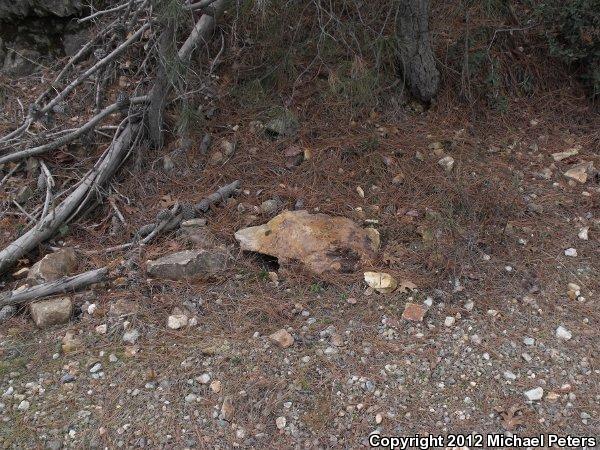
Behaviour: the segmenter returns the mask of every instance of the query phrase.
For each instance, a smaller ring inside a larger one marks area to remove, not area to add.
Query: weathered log
[[[9,305],[16,305],[48,296],[58,294],[63,294],[77,291],[99,282],[106,280],[108,273],[108,268],[105,267],[92,270],[70,277],[65,277],[21,290],[0,293],[0,308]]]

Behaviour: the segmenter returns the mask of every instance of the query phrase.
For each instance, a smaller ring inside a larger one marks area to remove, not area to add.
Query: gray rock
[[[19,404],[17,409],[23,411],[24,411],[28,410],[30,406],[30,402],[29,402],[26,400],[22,400]]]
[[[281,110],[265,125],[265,129],[268,134],[277,137],[290,137],[295,135],[299,127],[298,120],[292,112],[288,110]]]
[[[72,310],[72,302],[70,297],[63,297],[61,298],[57,298],[35,302],[30,304],[30,312],[34,321],[39,328],[43,328],[68,322],[71,316]]]
[[[211,250],[188,250],[171,254],[152,261],[147,261],[147,270],[149,275],[158,278],[163,278],[175,280],[201,278],[201,277],[213,275],[222,271],[226,268],[229,257],[228,253],[224,250],[220,249],[213,249]]]
[[[60,382],[64,384],[74,382],[76,379],[76,377],[71,374],[67,373],[61,377]]]
[[[280,209],[281,205],[282,205],[280,200],[276,199],[270,199],[261,203],[261,204],[260,208],[262,213],[265,214],[269,215],[274,214]]]
[[[532,389],[525,392],[524,393],[525,397],[530,401],[537,401],[542,399],[544,392],[542,387],[537,387]]]
[[[29,75],[35,71],[36,67],[35,61],[41,57],[40,53],[33,49],[9,49],[4,57],[4,62],[2,66],[2,71],[13,76],[25,76]]]
[[[555,334],[558,339],[567,341],[571,339],[572,338],[572,334],[569,330],[562,326],[559,326],[556,330]]]
[[[125,332],[122,338],[123,341],[127,343],[133,344],[137,341],[140,336],[140,332],[136,329],[135,328]]]

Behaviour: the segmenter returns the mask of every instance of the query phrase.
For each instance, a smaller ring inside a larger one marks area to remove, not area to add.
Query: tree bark
[[[397,27],[396,33],[401,57],[401,71],[412,94],[421,101],[429,102],[437,95],[440,75],[436,67],[433,51],[431,46],[428,20],[429,0],[399,0],[399,11],[396,25]]]

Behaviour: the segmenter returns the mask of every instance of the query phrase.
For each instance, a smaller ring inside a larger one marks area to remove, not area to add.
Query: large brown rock
[[[323,214],[311,214],[306,211],[286,211],[275,217],[266,224],[242,229],[236,232],[235,236],[243,250],[256,252],[277,257],[282,264],[293,261],[300,261],[309,269],[318,274],[331,271],[340,272],[353,272],[360,266],[369,264],[374,257],[379,247],[379,233],[373,228],[363,229],[348,218],[331,216]]]
[[[33,265],[29,272],[27,279],[30,284],[38,284],[50,281],[54,281],[71,274],[77,269],[77,256],[73,248],[65,248],[56,252],[48,254],[39,261]]]
[[[45,328],[50,326],[68,322],[71,316],[72,310],[72,302],[70,297],[63,297],[35,302],[30,304],[30,312],[34,321],[39,328]]]
[[[224,250],[218,249],[210,250],[189,250],[173,253],[152,261],[147,261],[147,270],[148,274],[154,277],[175,280],[203,278],[203,277],[210,276],[222,271],[226,268],[229,257],[228,253]]]

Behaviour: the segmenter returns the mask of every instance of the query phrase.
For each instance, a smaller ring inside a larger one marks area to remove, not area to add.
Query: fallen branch
[[[100,112],[79,128],[51,142],[39,146],[26,149],[5,155],[0,157],[0,164],[24,159],[33,156],[39,155],[67,144],[95,127],[99,123],[107,117],[120,110],[121,106],[118,102],[107,107]],[[147,95],[130,99],[130,104],[140,104],[148,101]]]
[[[199,202],[194,207],[196,214],[203,213],[207,212],[211,205],[221,202],[229,198],[233,194],[235,190],[239,188],[241,183],[239,179],[227,185],[222,187],[215,192]]]
[[[133,241],[107,248],[101,251],[87,251],[86,254],[90,255],[100,253],[109,253],[129,249],[138,243],[142,245],[146,244],[161,232],[174,230],[180,226],[182,221],[186,219],[181,212],[182,208],[177,204],[170,210],[164,210],[159,213],[160,219],[155,223],[148,224],[141,227],[135,234]],[[203,213],[207,212],[211,205],[224,201],[232,195],[240,186],[240,180],[236,180],[220,189],[199,202],[193,208],[196,217]]]
[[[36,225],[10,244],[0,252],[0,274],[5,272],[18,260],[42,242],[52,237],[60,227],[74,219],[88,204],[90,199],[100,191],[100,187],[107,182],[124,162],[135,146],[144,138],[148,136],[148,130],[137,120],[140,116],[131,112],[123,122],[127,124],[119,134],[120,126],[115,132],[113,141],[91,170],[86,173],[73,190],[59,205],[51,209]],[[23,125],[7,136],[0,138],[0,143],[19,133],[23,133],[33,121],[50,110],[72,92],[76,87],[93,74],[108,64],[130,45],[141,37],[143,33],[152,26],[148,21],[126,40],[69,84],[44,106],[32,108]],[[217,19],[224,11],[227,0],[216,0],[212,6],[210,14],[203,14],[197,22],[186,40],[179,50],[177,55],[183,64],[187,66],[194,50],[200,42],[207,39],[214,29]],[[195,211],[203,211],[204,205],[197,208],[189,208],[193,211],[171,215],[163,225],[162,220],[158,221],[159,229],[154,232],[153,237],[161,230],[165,231],[177,226],[186,215],[193,215]],[[220,194],[215,197],[216,202],[224,197]],[[169,88],[160,93],[167,97]],[[147,120],[147,110],[141,115]],[[152,89],[147,97],[152,98]],[[73,133],[82,132],[80,128]],[[149,232],[156,230],[156,225]],[[64,137],[72,137],[72,133]],[[36,152],[42,151],[38,148]]]
[[[0,251],[0,273],[6,272],[17,260],[25,255],[43,241],[53,236],[60,226],[66,223],[75,211],[81,208],[83,202],[89,198],[89,194],[94,191],[111,177],[121,163],[136,135],[139,129],[139,124],[133,125],[129,124],[90,171],[84,176],[77,188],[34,227]]]
[[[10,305],[16,305],[48,296],[57,294],[73,292],[87,287],[92,284],[104,281],[107,277],[108,273],[108,268],[104,267],[89,271],[70,277],[64,277],[58,280],[45,283],[21,290],[17,290],[3,293],[0,293],[0,308]]]

